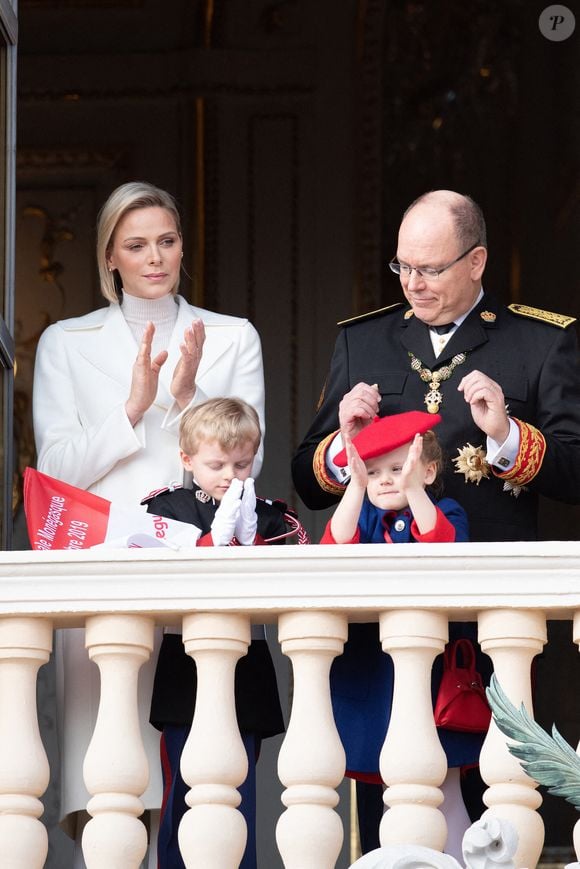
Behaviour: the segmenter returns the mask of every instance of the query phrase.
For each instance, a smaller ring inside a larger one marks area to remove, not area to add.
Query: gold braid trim
[[[326,465],[326,455],[328,447],[338,432],[338,430],[330,434],[321,441],[316,449],[313,460],[313,470],[317,481],[322,490],[330,494],[341,496],[344,492],[346,487],[338,482],[329,475]]]
[[[514,314],[530,318],[557,326],[561,328],[566,328],[577,320],[573,317],[520,304],[509,304],[508,309]]]
[[[501,479],[511,482],[518,486],[523,486],[532,481],[541,469],[546,449],[546,442],[542,433],[535,427],[516,418],[512,417],[518,426],[520,434],[520,448],[513,468],[506,472],[501,473],[494,470],[494,474]]]

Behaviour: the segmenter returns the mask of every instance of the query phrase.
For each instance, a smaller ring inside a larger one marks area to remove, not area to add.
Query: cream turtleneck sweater
[[[178,304],[174,295],[170,294],[158,299],[145,299],[128,294],[123,291],[123,296],[121,308],[123,315],[138,346],[141,342],[146,323],[151,320],[155,327],[152,348],[152,358],[163,350],[167,350],[178,315]]]

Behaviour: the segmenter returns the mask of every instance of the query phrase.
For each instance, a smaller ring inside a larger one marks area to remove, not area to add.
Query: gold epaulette
[[[573,317],[539,309],[525,305],[517,304],[509,304],[508,309],[515,314],[537,320],[562,328],[566,328],[577,320]]]
[[[398,309],[403,306],[404,302],[397,302],[389,306],[352,317],[338,322],[337,325],[342,326],[349,325],[356,322],[360,322],[364,320],[373,318]]]

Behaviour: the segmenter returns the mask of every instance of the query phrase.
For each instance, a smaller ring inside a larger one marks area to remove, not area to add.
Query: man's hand
[[[507,439],[510,429],[509,418],[505,406],[505,398],[501,387],[494,381],[482,372],[475,370],[464,377],[458,385],[458,390],[463,392],[466,402],[470,405],[473,421],[486,435],[500,445]]]
[[[352,439],[377,416],[381,396],[377,386],[360,382],[353,389],[344,396],[339,405],[339,420],[341,433]]]

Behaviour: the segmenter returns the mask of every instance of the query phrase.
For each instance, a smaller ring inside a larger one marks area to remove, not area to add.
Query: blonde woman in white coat
[[[180,219],[174,199],[167,193],[144,182],[132,182],[115,189],[100,212],[97,233],[97,255],[102,293],[110,304],[85,316],[55,323],[44,331],[37,350],[33,396],[34,426],[39,470],[115,502],[136,507],[147,492],[183,477],[177,439],[180,416],[188,407],[215,396],[239,396],[256,408],[264,434],[264,390],[261,348],[258,334],[249,321],[193,307],[177,294],[183,252]],[[82,777],[82,762],[93,731],[98,701],[98,670],[86,655],[83,630],[61,632],[57,642],[57,669],[60,688],[61,814],[67,830],[77,841],[75,868],[84,866],[80,845],[88,795]],[[142,668],[139,683],[142,730],[150,767],[150,784],[142,799],[148,810],[160,808],[162,791],[159,755],[159,734],[147,722],[156,651],[148,665]],[[251,475],[258,475],[263,458],[259,451]],[[150,848],[149,867],[156,866],[154,848]]]

